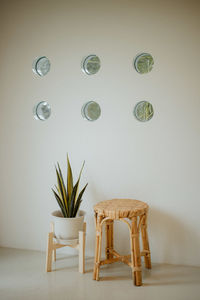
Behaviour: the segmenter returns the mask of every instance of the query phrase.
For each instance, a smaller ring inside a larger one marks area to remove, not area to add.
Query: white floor
[[[93,259],[87,259],[86,266],[86,274],[83,275],[78,273],[78,257],[64,257],[63,254],[58,255],[58,259],[53,268],[55,270],[50,273],[45,273],[45,253],[5,248],[0,248],[0,299],[3,300],[11,299],[16,300],[49,299],[64,300],[77,300],[81,299],[92,300],[108,299],[119,300],[133,299],[164,300],[200,300],[200,268],[194,267],[178,266],[159,264],[153,264],[152,270],[146,270],[143,267],[143,287],[135,287],[132,282],[130,268],[122,263],[117,263],[102,267],[100,273],[101,278],[99,282],[92,280]]]

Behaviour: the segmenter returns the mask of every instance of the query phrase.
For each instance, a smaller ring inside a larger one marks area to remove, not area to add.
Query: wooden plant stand
[[[145,267],[149,269],[151,268],[151,261],[147,229],[147,219],[148,205],[142,201],[127,199],[113,199],[111,200],[103,201],[94,206],[96,230],[96,242],[95,257],[93,277],[94,280],[99,280],[99,271],[101,265],[110,264],[115,262],[120,261],[128,265],[132,268],[132,273],[134,284],[141,287],[142,283],[141,256],[144,256],[145,263]],[[130,236],[130,241],[131,255],[121,255],[116,251],[114,250],[113,235],[113,224],[114,220],[118,220],[122,221],[128,225]],[[105,222],[106,229],[106,247],[105,251],[106,259],[102,260],[101,259],[102,227]],[[143,251],[140,252],[140,241],[139,243],[140,233],[142,237]]]
[[[46,272],[51,272],[52,270],[52,257],[53,255],[53,260],[56,261],[56,249],[57,249],[68,246],[77,249],[79,252],[79,272],[81,273],[85,273],[85,243],[86,227],[86,223],[84,223],[83,230],[84,231],[79,231],[79,238],[74,240],[67,241],[59,239],[56,238],[54,234],[54,225],[52,221],[51,226],[51,231],[48,235],[48,240],[46,258]]]

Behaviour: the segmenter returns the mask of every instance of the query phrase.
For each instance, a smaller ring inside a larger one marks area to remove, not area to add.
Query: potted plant
[[[55,197],[60,208],[60,210],[55,211],[52,213],[54,224],[54,231],[55,237],[60,239],[67,240],[77,239],[80,230],[83,230],[84,212],[79,209],[82,199],[83,194],[88,184],[86,184],[79,194],[79,185],[80,179],[85,161],[83,164],[77,181],[75,185],[73,185],[73,178],[71,166],[69,161],[68,154],[67,156],[67,184],[65,185],[61,169],[59,163],[57,163],[56,171],[57,179],[57,187],[55,184],[55,189],[52,189]]]

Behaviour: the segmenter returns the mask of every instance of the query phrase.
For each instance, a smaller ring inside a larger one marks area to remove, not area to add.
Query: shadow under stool
[[[128,265],[132,268],[132,273],[134,284],[141,287],[142,283],[141,256],[144,256],[145,263],[145,267],[149,269],[151,268],[151,261],[150,252],[147,229],[147,221],[148,205],[141,201],[129,199],[113,199],[100,202],[94,206],[96,231],[96,238],[95,257],[93,277],[94,280],[99,280],[99,271],[101,265],[110,264],[119,261],[123,262]],[[130,242],[131,254],[125,256],[120,254],[114,250],[113,237],[113,224],[114,220],[118,220],[122,221],[128,225],[130,236]],[[102,229],[103,224],[105,224],[106,230],[106,250],[105,248],[106,260],[101,260]],[[143,250],[140,252],[140,234],[142,238]]]

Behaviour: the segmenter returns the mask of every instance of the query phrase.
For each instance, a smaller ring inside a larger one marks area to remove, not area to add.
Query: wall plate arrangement
[[[83,72],[88,75],[92,75],[96,74],[99,70],[101,65],[99,57],[95,55],[91,55],[87,56],[87,57],[83,59],[81,66]]]
[[[134,111],[134,115],[138,121],[144,122],[148,121],[153,117],[154,113],[153,107],[152,104],[147,101],[139,101],[135,106]]]
[[[43,57],[38,57],[33,61],[32,68],[33,72],[38,75],[42,77],[46,75],[50,70],[50,65],[51,67],[50,60],[45,56],[41,56]]]
[[[142,53],[142,54],[137,55],[135,59],[134,60],[134,66],[137,72],[141,74],[145,74],[150,72],[153,68],[154,63],[153,56],[152,58],[151,54],[146,53]]]
[[[142,53],[137,55],[133,62],[134,67],[138,73],[143,74],[149,73],[153,68],[154,60],[151,54],[147,53]],[[140,101],[135,105],[133,113],[137,120],[143,122],[149,121],[154,115],[154,110],[152,104],[147,101]],[[97,55],[91,54],[86,57],[82,60],[81,67],[83,72],[88,75],[93,75],[97,73],[101,67],[101,63],[100,59]],[[83,105],[81,111],[82,117],[86,120],[90,121],[94,121],[98,119],[101,114],[101,110],[100,106],[97,102],[93,101],[89,101]],[[41,56],[36,58],[33,62],[32,67],[32,71],[39,76],[45,76],[50,70],[51,64],[49,59],[45,56]],[[35,119],[43,121],[47,120],[51,114],[51,108],[49,104],[45,101],[41,101],[34,107],[33,111]]]
[[[34,118],[37,120],[45,121],[46,120],[50,117],[51,113],[51,108],[49,104],[45,101],[42,101],[40,102],[36,105],[35,105],[33,110]]]
[[[81,112],[84,119],[90,121],[94,121],[98,119],[100,117],[101,113],[101,109],[98,103],[94,101],[90,101],[86,103],[85,103],[82,108]]]

